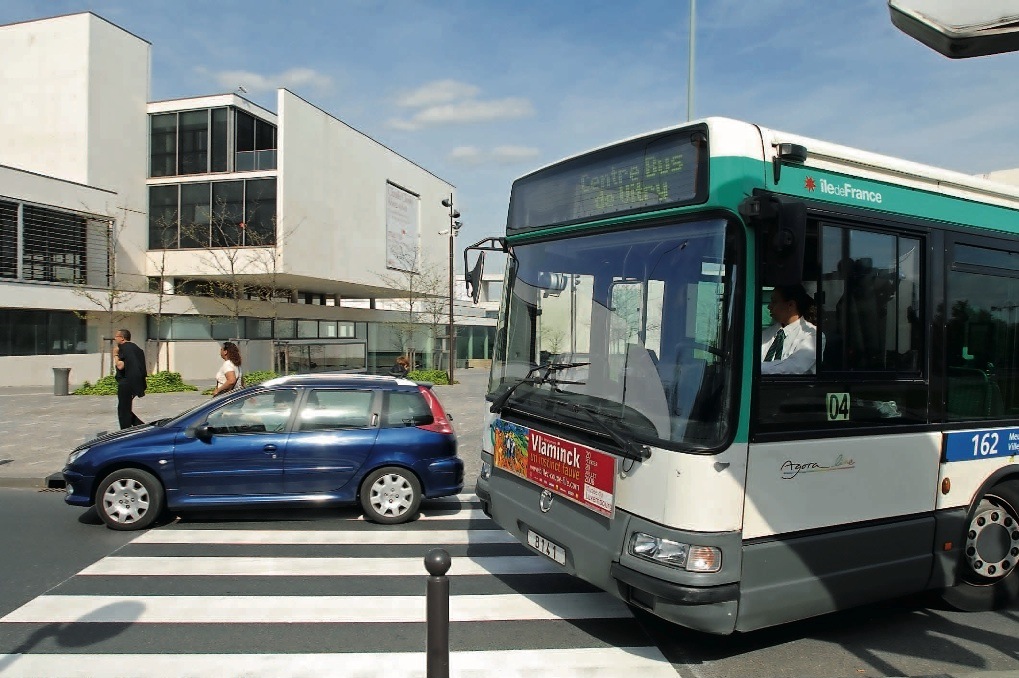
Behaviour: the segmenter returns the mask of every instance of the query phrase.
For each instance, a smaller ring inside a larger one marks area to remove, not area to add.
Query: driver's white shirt
[[[778,323],[774,323],[763,331],[760,355],[762,374],[812,374],[816,373],[817,343],[817,328],[812,324],[801,317],[783,327]],[[768,361],[764,359],[779,329],[783,329],[785,334],[781,358]]]

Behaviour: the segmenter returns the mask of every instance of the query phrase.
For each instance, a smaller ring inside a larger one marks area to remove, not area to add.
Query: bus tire
[[[1014,572],[1019,566],[1019,480],[1009,480],[993,487],[980,499],[971,515],[964,538],[964,546],[955,586],[945,590],[942,595],[946,603],[959,610],[973,612],[988,611],[1014,605],[1019,601],[1019,573]]]

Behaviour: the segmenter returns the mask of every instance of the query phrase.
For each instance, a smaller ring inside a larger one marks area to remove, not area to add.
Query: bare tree
[[[294,291],[291,287],[283,282],[282,253],[286,245],[293,237],[299,225],[283,229],[274,216],[272,231],[275,237],[270,237],[266,234],[251,231],[246,234],[248,244],[257,247],[252,253],[252,267],[257,276],[255,284],[258,296],[268,304],[271,322],[270,334],[273,350],[273,369],[278,373],[286,371],[286,365],[281,365],[277,344],[278,323],[281,304],[290,302]]]
[[[198,260],[204,270],[202,276],[186,281],[189,292],[211,299],[231,320],[235,332],[240,332],[240,321],[249,311],[249,294],[258,293],[250,277],[255,273],[253,256],[245,241],[250,238],[240,205],[219,200],[205,220],[185,223],[183,219],[180,227],[181,246],[199,249]],[[214,315],[209,318],[214,322],[219,315]]]
[[[400,320],[382,323],[389,328],[394,339],[395,348],[405,355],[410,353],[424,320],[430,329],[432,338],[436,338],[443,321],[444,302],[445,268],[434,264],[421,257],[417,248],[403,243],[392,243],[390,247],[390,258],[396,266],[377,276],[389,288],[401,291],[401,296],[395,298],[393,304],[399,312]]]
[[[176,218],[171,222],[164,218],[159,219],[155,225],[160,238],[160,250],[150,250],[148,258],[156,275],[151,281],[150,289],[156,296],[156,302],[154,308],[150,309],[155,327],[155,341],[156,371],[159,372],[159,357],[162,346],[162,331],[164,310],[167,294],[167,250],[176,247],[176,240],[178,236]],[[167,350],[166,361],[166,371],[170,371],[170,356]]]
[[[142,291],[143,285],[129,285],[125,282],[130,276],[119,269],[119,259],[122,252],[121,236],[125,227],[127,212],[124,208],[119,219],[90,219],[86,221],[86,257],[90,262],[85,272],[85,278],[79,281],[85,285],[74,289],[74,293],[94,305],[95,309],[75,313],[83,319],[97,319],[101,325],[100,336],[100,378],[106,374],[106,353],[104,341],[113,337],[118,326],[131,314],[142,310],[133,306],[138,292]]]

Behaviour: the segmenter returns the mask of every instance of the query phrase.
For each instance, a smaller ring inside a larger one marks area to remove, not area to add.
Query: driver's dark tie
[[[782,357],[782,352],[785,334],[783,329],[779,329],[765,356],[764,360],[767,361],[780,360]]]

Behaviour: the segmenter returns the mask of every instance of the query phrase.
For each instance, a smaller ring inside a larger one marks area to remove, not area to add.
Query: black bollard
[[[446,575],[451,565],[451,558],[445,549],[432,549],[424,558],[425,567],[430,575],[427,580],[426,605],[426,678],[449,678],[449,581]]]

